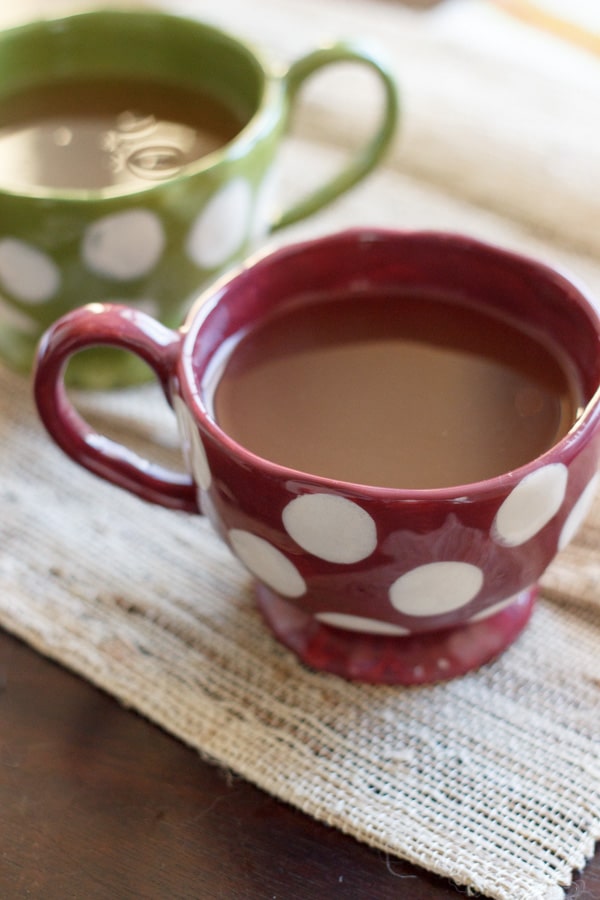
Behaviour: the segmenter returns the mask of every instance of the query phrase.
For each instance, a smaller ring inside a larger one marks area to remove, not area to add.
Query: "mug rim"
[[[268,477],[306,483],[316,488],[365,499],[412,500],[439,502],[456,502],[478,500],[510,490],[531,472],[574,455],[578,446],[590,437],[600,421],[600,383],[586,402],[582,410],[566,433],[541,454],[516,468],[487,479],[439,488],[416,488],[386,487],[352,482],[319,475],[274,462],[254,453],[223,430],[204,404],[194,375],[192,362],[195,345],[203,324],[218,305],[231,284],[249,276],[257,266],[264,267],[292,256],[303,255],[328,243],[373,241],[424,240],[493,254],[496,258],[510,260],[533,268],[548,280],[559,282],[569,303],[574,303],[586,315],[591,329],[595,330],[598,338],[598,356],[600,361],[600,308],[592,301],[587,288],[560,268],[547,264],[520,252],[461,233],[439,230],[420,230],[358,227],[330,233],[273,249],[260,251],[198,295],[180,330],[183,337],[178,364],[181,391],[198,422],[218,444],[232,456]]]
[[[273,118],[277,118],[275,101],[282,93],[282,85],[277,82],[264,57],[251,43],[233,33],[203,20],[150,7],[127,7],[119,8],[107,6],[86,10],[76,10],[55,16],[37,17],[0,30],[0,49],[4,40],[19,33],[25,35],[42,29],[51,30],[84,20],[139,20],[170,21],[217,37],[225,41],[241,55],[245,55],[259,73],[262,81],[260,99],[248,120],[228,142],[188,164],[184,170],[160,181],[137,185],[127,184],[108,185],[98,188],[59,188],[40,185],[13,187],[0,183],[0,196],[36,201],[83,204],[140,197],[179,183],[209,170],[220,168],[245,155],[261,136],[270,131]]]

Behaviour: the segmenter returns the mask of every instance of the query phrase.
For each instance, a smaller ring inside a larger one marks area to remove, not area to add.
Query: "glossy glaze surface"
[[[420,647],[424,660],[417,664],[411,649],[410,668],[422,665],[425,679],[456,675],[499,652],[526,623],[535,584],[557,552],[567,544],[585,516],[597,488],[600,445],[600,323],[594,309],[578,289],[559,274],[535,262],[456,235],[353,231],[276,252],[219,286],[212,298],[202,298],[180,335],[163,328],[149,318],[111,307],[77,313],[51,329],[42,350],[36,377],[37,403],[48,430],[68,454],[97,474],[152,501],[189,510],[201,509],[235,554],[261,584],[261,605],[275,631],[298,647],[315,646],[311,636],[318,632],[318,653],[310,655],[311,663],[353,678],[357,669],[347,649],[354,639],[372,663],[368,680],[374,680],[383,639],[386,661],[406,648]],[[376,288],[401,284],[468,298],[471,303],[519,316],[525,327],[560,346],[581,384],[583,410],[570,432],[544,454],[527,464],[489,480],[430,490],[399,490],[354,484],[285,468],[251,454],[221,430],[209,412],[211,385],[227,342],[287,298],[310,295],[311,290],[364,290],[365,282]],[[176,411],[189,478],[177,479],[132,458],[124,448],[110,447],[74,416],[61,383],[62,365],[70,352],[97,339],[138,353],[154,368]],[[412,684],[409,666],[386,664],[384,678]],[[455,629],[457,642],[470,645],[466,655],[444,653]]]
[[[64,79],[27,87],[16,93],[0,98],[0,171],[3,185],[13,190],[59,189],[92,190],[128,185],[133,188],[146,187],[184,173],[200,160],[233,140],[247,122],[204,90],[149,79],[92,77],[76,79]]]

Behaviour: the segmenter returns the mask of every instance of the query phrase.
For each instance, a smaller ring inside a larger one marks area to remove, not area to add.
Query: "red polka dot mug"
[[[0,32],[0,290],[0,357],[14,368],[29,373],[37,344],[46,326],[82,302],[116,301],[140,308],[172,327],[179,324],[198,290],[242,259],[270,233],[315,213],[352,187],[376,166],[395,133],[398,111],[397,91],[391,71],[375,50],[352,40],[329,42],[284,65],[227,32],[198,20],[151,9],[114,9],[74,13],[60,18],[45,18]],[[372,79],[374,93],[383,100],[369,136],[359,142],[341,167],[281,210],[281,146],[303,85],[325,68],[340,63],[360,66]],[[105,350],[80,357],[70,369],[69,380],[81,387],[108,388],[146,379],[148,370],[133,356]]]
[[[421,684],[460,675],[493,659],[520,634],[532,611],[541,574],[575,534],[597,493],[600,449],[600,319],[591,299],[564,275],[534,260],[457,234],[357,229],[286,247],[249,263],[200,296],[181,329],[171,330],[141,311],[118,305],[94,304],[69,313],[50,328],[40,344],[35,373],[35,397],[42,420],[56,443],[80,465],[147,501],[205,516],[255,580],[258,606],[276,637],[312,668],[371,683]],[[188,475],[167,471],[95,432],[73,408],[64,387],[65,365],[73,354],[96,343],[114,346],[138,355],[152,368],[175,412]],[[311,462],[331,443],[334,455],[327,463]],[[441,376],[429,384],[429,374],[441,359]],[[524,458],[514,456],[515,445],[523,443]],[[466,408],[446,414],[467,397]],[[431,321],[444,325],[430,334]]]

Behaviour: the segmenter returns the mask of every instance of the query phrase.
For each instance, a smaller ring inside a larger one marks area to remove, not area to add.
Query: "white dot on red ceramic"
[[[248,233],[252,203],[252,188],[246,179],[239,177],[227,183],[214,194],[192,224],[186,243],[186,254],[200,269],[214,269],[222,265],[241,249]]]
[[[180,396],[176,395],[172,397],[172,405],[175,413],[180,435],[182,455],[187,469],[191,473],[192,458],[191,447],[192,438],[189,425],[189,416],[186,405]]]
[[[491,617],[512,605],[518,603],[523,603],[527,598],[527,593],[517,593],[482,610],[469,618],[468,622],[479,622]]]
[[[522,479],[503,502],[496,515],[492,528],[492,535],[495,541],[506,546],[519,546],[538,534],[551,520],[559,510],[565,497],[568,474],[566,466],[560,463],[548,465],[534,471]]]
[[[192,421],[192,470],[196,483],[205,491],[210,488],[212,481],[212,477],[205,449],[195,424]]]
[[[206,453],[195,422],[182,398],[176,395],[172,401],[178,424],[181,438],[181,445],[184,461],[188,469],[201,489],[208,490],[211,485],[212,477]]]
[[[6,291],[15,298],[25,303],[36,304],[50,300],[58,291],[61,281],[59,269],[49,256],[34,246],[15,238],[5,238],[0,241],[0,282]]]
[[[134,209],[108,215],[97,220],[88,226],[84,233],[81,252],[84,263],[88,269],[99,275],[113,280],[124,281],[134,280],[150,272],[160,259],[165,245],[165,236],[163,227],[157,215],[149,210],[141,209]]]
[[[202,515],[206,517],[217,533],[221,533],[223,526],[222,518],[210,492],[198,492],[197,500],[198,506],[201,511]]]
[[[292,562],[280,551],[266,540],[250,532],[239,529],[232,529],[229,533],[229,539],[233,552],[249,571],[268,586],[281,595],[289,597],[301,597],[306,591],[306,583]]]
[[[283,511],[282,517],[284,526],[287,532],[299,546],[316,557],[333,563],[350,564],[365,559],[373,553],[377,544],[376,526],[370,515],[359,505],[343,497],[331,494],[319,493],[299,496],[290,502]]]
[[[315,615],[316,619],[324,624],[334,627],[355,632],[361,632],[371,634],[386,636],[405,636],[411,633],[409,630],[401,626],[366,617],[355,615],[332,612],[320,612]]]
[[[400,576],[392,585],[389,591],[390,600],[395,609],[407,615],[416,616],[428,616],[443,615],[468,604],[478,593],[483,583],[483,573],[478,567],[469,563],[454,561],[440,561],[419,566]]]
[[[592,478],[572,508],[564,524],[559,537],[558,547],[560,551],[566,547],[575,536],[589,512],[595,499],[598,489],[600,481],[600,473],[596,473]]]

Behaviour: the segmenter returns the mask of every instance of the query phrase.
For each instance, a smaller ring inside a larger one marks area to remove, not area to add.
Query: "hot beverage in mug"
[[[235,137],[246,122],[225,104],[201,89],[147,79],[98,77],[91,79],[52,82],[30,87],[0,99],[0,169],[4,183],[8,182],[17,189],[32,188],[98,189],[123,184],[142,186],[181,174],[193,163],[222,147]]]
[[[144,314],[116,305],[84,307],[55,323],[40,345],[35,381],[37,407],[51,436],[80,465],[148,501],[204,515],[255,580],[258,606],[275,635],[311,667],[364,681],[413,684],[456,676],[489,661],[511,643],[528,622],[543,572],[577,531],[598,491],[600,451],[600,319],[593,303],[570,279],[536,261],[459,235],[361,229],[283,248],[241,269],[200,297],[181,329],[172,332]],[[78,415],[64,389],[64,366],[72,354],[98,341],[138,354],[152,367],[177,417],[187,475],[164,469],[98,433]]]
[[[229,341],[222,358],[215,359],[214,416],[222,429],[250,452],[284,466],[350,482],[390,488],[431,489],[466,484],[500,475],[534,459],[563,437],[575,421],[581,394],[574,371],[557,347],[548,346],[510,320],[433,294],[389,290],[379,293],[355,291],[350,295],[311,297],[309,303],[283,302],[260,326]],[[209,394],[209,377],[203,384]]]

